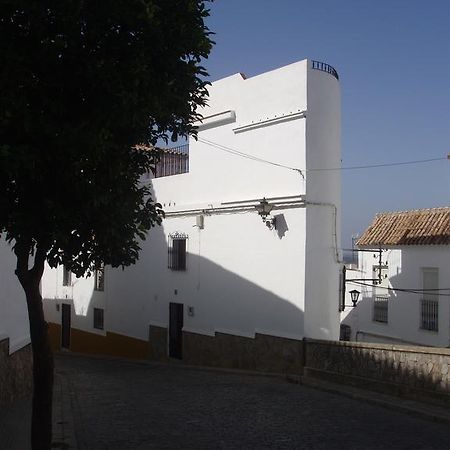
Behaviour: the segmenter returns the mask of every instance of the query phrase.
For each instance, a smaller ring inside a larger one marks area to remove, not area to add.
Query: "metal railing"
[[[156,165],[156,169],[155,176],[156,178],[186,173],[189,172],[189,144],[183,145],[171,148],[163,149],[160,155],[160,159]]]
[[[434,331],[438,331],[438,324],[439,314],[438,316],[439,307],[438,300],[434,299],[420,299],[421,309],[421,313],[420,328],[425,330]]]
[[[387,296],[377,296],[374,298],[373,309],[373,321],[384,323],[388,323],[388,301],[389,297]]]
[[[313,60],[312,61],[312,69],[314,69],[329,73],[333,76],[338,80],[339,80],[339,76],[336,70],[331,66],[325,63]]]

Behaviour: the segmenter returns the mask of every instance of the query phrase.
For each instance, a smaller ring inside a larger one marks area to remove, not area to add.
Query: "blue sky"
[[[308,0],[216,0],[212,5],[208,25],[215,34],[216,45],[205,64],[212,81],[237,72],[252,76],[306,58],[315,59],[333,65],[340,75],[342,99],[342,158],[344,166],[397,162],[447,156],[450,151],[450,0],[419,1],[415,0]],[[349,246],[351,234],[363,232],[377,212],[450,205],[450,161],[438,161],[426,164],[342,172],[343,246]]]

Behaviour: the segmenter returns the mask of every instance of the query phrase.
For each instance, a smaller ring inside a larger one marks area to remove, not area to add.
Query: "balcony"
[[[189,172],[189,144],[183,145],[171,148],[161,149],[160,158],[156,166],[155,178],[170,176]]]
[[[329,73],[333,76],[338,80],[339,80],[339,76],[336,70],[331,66],[325,63],[317,61],[312,60],[312,69],[318,70]]]

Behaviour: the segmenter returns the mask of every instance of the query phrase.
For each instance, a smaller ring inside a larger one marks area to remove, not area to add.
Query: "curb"
[[[371,404],[377,405],[393,411],[403,412],[409,415],[436,422],[450,424],[450,412],[445,408],[408,399],[381,394],[377,392],[364,390],[351,386],[332,383],[307,377],[302,377],[300,383],[305,386],[340,395]]]

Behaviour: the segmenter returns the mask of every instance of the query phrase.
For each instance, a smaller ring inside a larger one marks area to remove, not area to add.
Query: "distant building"
[[[355,283],[347,283],[347,304],[351,304],[348,292],[353,289],[358,289],[361,293],[357,308],[347,308],[342,315],[342,323],[350,326],[352,331],[352,339],[363,341],[393,343],[398,342],[441,347],[450,347],[450,207],[377,214],[373,222],[358,240],[357,246],[367,251],[359,252],[359,264],[357,269],[351,273],[351,277],[362,280]],[[381,247],[381,267],[379,261],[379,251]],[[366,281],[379,278],[380,282]]]
[[[201,112],[203,119],[198,125],[198,140],[191,139],[189,145],[166,153],[157,169],[156,178],[147,180],[166,213],[163,225],[151,231],[136,265],[123,271],[109,269],[88,279],[70,278],[61,268],[46,271],[42,285],[46,310],[55,344],[75,350],[164,359],[168,357],[183,358],[187,363],[264,369],[276,371],[294,369],[300,360],[300,341],[304,336],[335,340],[339,334],[338,312],[340,209],[340,171],[312,171],[340,166],[340,88],[336,71],[326,64],[306,60],[250,78],[236,74],[212,83],[208,105]],[[264,206],[271,210],[264,222],[257,211]]]

